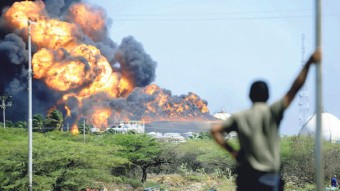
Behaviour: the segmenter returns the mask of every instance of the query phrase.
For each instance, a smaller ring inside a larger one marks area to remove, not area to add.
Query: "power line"
[[[155,16],[159,17],[178,16],[188,15],[190,16],[205,15],[203,16],[210,15],[229,15],[236,14],[234,15],[245,14],[263,14],[274,13],[278,14],[285,13],[299,13],[304,12],[313,13],[313,10],[309,9],[294,9],[290,10],[274,10],[254,11],[246,11],[222,12],[209,12],[189,13],[174,13],[150,14],[114,14],[114,16],[119,17],[151,17]],[[340,9],[331,9],[333,10],[328,10],[331,11],[340,12]]]
[[[296,15],[276,16],[272,16],[252,17],[235,17],[219,18],[215,17],[211,18],[132,18],[124,18],[114,17],[113,20],[116,21],[129,21],[148,22],[153,22],[157,21],[166,22],[174,22],[172,21],[179,22],[198,21],[228,21],[239,20],[262,20],[281,19],[285,19],[304,18],[310,18],[314,16],[315,15],[309,14],[311,15]],[[327,17],[340,15],[340,14],[325,14],[322,16]]]

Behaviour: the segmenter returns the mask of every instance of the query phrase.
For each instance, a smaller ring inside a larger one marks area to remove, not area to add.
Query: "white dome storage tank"
[[[213,114],[214,118],[222,120],[224,120],[228,119],[231,115],[228,113],[226,113],[222,108],[220,111]]]
[[[325,112],[324,111],[321,115],[322,121],[322,132],[323,138],[327,141],[335,142],[339,143],[340,141],[340,120],[335,116],[329,113]],[[309,135],[314,136],[316,131],[316,116],[314,113],[314,115],[309,118],[309,119],[302,127],[299,134],[302,135]]]

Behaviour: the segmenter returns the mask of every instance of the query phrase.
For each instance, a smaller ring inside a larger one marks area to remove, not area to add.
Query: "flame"
[[[77,125],[75,124],[74,124],[71,129],[70,132],[74,135],[78,135],[79,134],[79,130]]]
[[[206,103],[204,103],[202,99],[199,98],[196,94],[192,93],[188,95],[189,96],[184,99],[187,100],[191,102],[197,106],[203,114],[204,113],[208,113],[209,111]]]
[[[155,93],[156,91],[160,91],[160,89],[157,85],[153,84],[148,86],[147,86],[144,91],[146,92],[144,93],[151,95]]]
[[[132,91],[133,87],[132,83],[131,82],[130,83],[128,79],[123,77],[124,78],[121,78],[120,82],[117,89],[118,89],[117,95],[122,96],[123,96],[130,93]]]
[[[91,118],[93,123],[95,127],[102,129],[102,128],[106,129],[108,126],[108,119],[111,114],[112,114],[112,110],[108,108],[98,108],[95,113],[92,114]]]
[[[70,9],[70,13],[78,25],[49,18],[45,10],[44,2],[40,1],[33,2],[29,1],[17,2],[5,12],[4,16],[11,26],[27,31],[27,18],[34,19],[37,23],[31,26],[32,41],[40,48],[34,55],[32,61],[34,76],[37,79],[43,79],[46,84],[53,89],[60,91],[67,91],[76,88],[85,83],[91,84],[87,87],[82,89],[77,97],[85,97],[100,92],[107,92],[111,97],[115,97],[122,92],[129,92],[132,88],[127,80],[120,82],[120,76],[115,74],[111,66],[96,47],[84,44],[78,40],[82,38],[80,30],[86,34],[100,29],[105,28],[104,14],[99,9],[95,11],[85,4],[79,3],[73,5]],[[86,62],[80,59],[80,57],[85,58]]]
[[[36,20],[37,24],[32,25],[32,32],[31,30],[32,37],[32,41],[40,47],[42,47],[54,49],[60,48],[62,47],[68,50],[75,46],[76,46],[77,36],[81,34],[80,33],[77,28],[76,25],[70,23],[64,22],[58,20],[46,18],[42,18],[44,19],[40,19]]]
[[[16,2],[5,12],[4,17],[9,24],[14,28],[22,30],[22,29],[26,29],[28,19],[32,20],[36,20],[42,18],[47,17],[47,14],[45,10],[45,6],[43,2],[41,1],[31,2],[33,1],[23,1],[21,2]]]
[[[70,117],[71,116],[71,112],[68,106],[66,106],[64,107],[67,113],[66,116]]]
[[[70,8],[70,15],[73,19],[80,27],[85,34],[95,41],[100,40],[97,38],[100,38],[96,34],[97,31],[103,31],[105,28],[105,16],[103,13],[104,11],[100,9],[94,9],[90,6],[86,4],[80,3],[74,3]]]
[[[195,94],[190,92],[187,96],[175,97],[168,92],[162,89],[158,86],[154,84],[144,87],[144,93],[151,96],[152,101],[145,103],[144,105],[147,109],[147,114],[153,115],[153,119],[149,116],[144,116],[143,120],[150,122],[155,120],[173,120],[171,119],[180,120],[188,120],[199,119],[200,117],[204,118],[204,114],[209,112],[207,107],[207,103]],[[192,111],[193,106],[198,109]]]

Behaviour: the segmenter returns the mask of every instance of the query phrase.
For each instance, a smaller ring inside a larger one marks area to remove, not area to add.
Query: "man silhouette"
[[[280,166],[279,145],[279,126],[282,119],[285,109],[289,106],[299,90],[305,82],[310,66],[314,63],[319,63],[321,59],[321,50],[316,50],[305,64],[293,83],[288,92],[280,99],[272,104],[266,104],[269,97],[268,85],[263,81],[256,81],[251,86],[249,96],[252,102],[252,106],[250,109],[234,114],[224,122],[212,126],[211,132],[216,142],[225,149],[236,159],[238,164],[237,169],[237,177],[236,182],[238,191],[275,191],[284,189],[279,173]],[[232,131],[237,132],[240,145],[240,151],[235,150],[224,137],[224,133],[228,133]]]

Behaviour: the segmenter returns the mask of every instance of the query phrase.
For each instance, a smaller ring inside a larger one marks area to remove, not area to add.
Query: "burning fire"
[[[98,36],[97,34],[96,36],[96,31],[103,31],[105,27],[105,15],[104,15],[102,10],[98,9],[92,9],[89,5],[81,3],[74,3],[70,9],[70,15],[73,19],[80,27],[83,32],[88,36],[95,41],[96,41],[100,40]]]
[[[74,135],[78,135],[79,134],[79,130],[77,126],[77,124],[74,124],[71,129],[70,132]]]
[[[100,127],[104,128],[108,127],[107,119],[109,118],[112,112],[110,109],[106,108],[102,109],[98,109],[96,110],[97,112],[92,114],[91,120],[92,118],[93,123],[96,127]]]
[[[37,1],[29,1],[17,2],[4,12],[3,16],[7,23],[13,30],[18,29],[21,36],[27,37],[27,19],[37,22],[31,25],[32,42],[36,48],[32,61],[34,78],[44,82],[48,88],[63,95],[55,105],[63,107],[68,116],[76,118],[72,127],[72,133],[78,133],[77,123],[80,118],[87,118],[92,120],[94,126],[105,129],[114,116],[120,119],[133,119],[149,121],[168,119],[186,119],[207,118],[209,113],[206,102],[193,93],[186,96],[172,96],[170,91],[162,89],[155,84],[149,85],[154,79],[154,74],[147,73],[155,70],[156,63],[145,53],[141,45],[137,44],[132,37],[124,40],[116,52],[102,54],[103,46],[109,46],[114,50],[114,44],[111,40],[103,44],[101,40],[107,39],[106,15],[103,10],[82,2],[72,4],[65,15],[59,19],[55,17],[51,18],[46,10],[43,1]],[[136,99],[136,95],[141,96]]]
[[[66,114],[67,117],[70,117],[71,116],[71,112],[68,106],[65,106]]]
[[[206,117],[204,114],[208,113],[207,103],[203,100],[199,98],[196,94],[192,93],[185,95],[179,97],[173,96],[167,91],[162,89],[158,86],[153,84],[145,87],[144,92],[148,95],[155,98],[154,99],[150,99],[144,104],[147,109],[148,115],[143,118],[146,122],[147,121],[153,120],[149,118],[150,115],[159,120],[190,120],[205,119]],[[197,108],[197,110],[193,110],[190,108]],[[163,117],[165,112],[166,116],[167,117]]]

